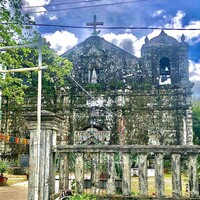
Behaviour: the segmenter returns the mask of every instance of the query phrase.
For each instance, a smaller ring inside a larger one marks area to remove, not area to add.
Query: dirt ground
[[[28,183],[27,181],[25,182],[17,183],[17,184],[9,186],[0,187],[0,199],[3,200],[27,200],[28,190]]]

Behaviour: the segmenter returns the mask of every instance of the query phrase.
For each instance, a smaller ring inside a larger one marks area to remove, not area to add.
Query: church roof
[[[66,58],[73,63],[73,69],[71,72],[77,79],[81,79],[83,81],[89,80],[92,82],[94,82],[89,79],[94,79],[93,75],[93,71],[98,74],[98,82],[110,82],[118,80],[123,80],[123,77],[132,74],[136,71],[135,66],[139,59],[133,55],[127,52],[102,38],[98,36],[91,36],[81,43],[77,45],[70,50],[61,56]],[[91,72],[91,74],[87,73]],[[86,78],[86,74],[88,74],[87,76]],[[97,78],[96,76],[95,82]]]
[[[133,55],[120,48],[113,44],[107,41],[103,38],[98,36],[91,36],[88,38],[83,42],[77,45],[63,54],[62,56],[65,57],[72,57],[69,55],[74,54],[79,54],[79,56],[86,53],[87,52],[91,52],[91,48],[92,49],[94,50],[94,46],[96,49],[100,49],[109,53],[109,52],[113,54],[119,54],[120,57],[129,57],[133,59],[137,59],[138,58]],[[95,53],[97,52],[92,52]]]
[[[159,45],[179,45],[179,42],[174,38],[168,35],[162,30],[160,34],[156,37],[152,38],[151,40],[147,41],[146,45],[152,45],[150,46],[154,45],[156,46]]]

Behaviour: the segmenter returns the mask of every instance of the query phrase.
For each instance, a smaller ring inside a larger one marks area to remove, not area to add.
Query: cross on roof
[[[92,35],[95,36],[97,36],[100,32],[101,31],[96,31],[97,24],[98,25],[103,25],[103,22],[97,22],[96,19],[96,15],[94,15],[93,20],[93,22],[88,22],[87,21],[86,26],[93,26],[93,31]]]

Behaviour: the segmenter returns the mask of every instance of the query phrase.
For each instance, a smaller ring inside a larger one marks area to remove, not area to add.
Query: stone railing
[[[68,188],[69,184],[68,153],[76,153],[75,168],[75,191],[80,194],[84,192],[84,154],[90,154],[93,171],[92,170],[91,183],[91,191],[96,194],[99,194],[100,186],[100,173],[99,169],[100,159],[100,154],[105,153],[107,156],[107,178],[106,191],[107,195],[115,195],[116,188],[115,187],[115,167],[114,154],[120,152],[122,156],[122,196],[127,196],[131,195],[131,166],[130,155],[133,153],[138,155],[138,167],[139,175],[138,173],[139,189],[139,197],[146,197],[148,200],[148,187],[147,164],[147,158],[150,154],[154,156],[155,179],[155,193],[158,198],[165,198],[164,183],[164,165],[163,158],[165,154],[170,155],[171,159],[172,185],[172,198],[179,198],[183,200],[181,176],[181,160],[183,157],[187,159],[189,194],[190,198],[199,198],[198,168],[197,158],[200,151],[200,146],[154,146],[126,145],[122,146],[118,145],[91,145],[87,146],[79,145],[68,145],[64,146],[57,146],[53,151],[60,154],[61,159],[60,178],[60,191],[64,188]]]

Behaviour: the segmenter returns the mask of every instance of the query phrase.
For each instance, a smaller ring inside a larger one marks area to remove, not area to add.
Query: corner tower
[[[150,83],[158,90],[157,97],[159,101],[157,99],[157,106],[158,112],[162,112],[162,124],[168,124],[170,128],[169,129],[165,126],[162,125],[159,129],[166,137],[167,131],[170,135],[170,130],[175,133],[176,137],[174,139],[176,140],[175,144],[192,144],[193,137],[192,134],[192,124],[191,101],[191,91],[193,84],[189,80],[189,74],[188,53],[188,49],[189,45],[185,41],[184,35],[181,36],[181,41],[180,43],[174,38],[168,35],[162,30],[160,34],[150,40],[146,36],[145,43],[142,47],[142,63],[144,71],[148,72],[146,76],[149,83]],[[169,119],[174,119],[173,130],[171,129]],[[165,130],[166,127],[169,130]]]

